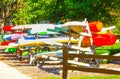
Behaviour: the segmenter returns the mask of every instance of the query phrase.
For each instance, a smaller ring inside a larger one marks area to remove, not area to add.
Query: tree
[[[114,20],[115,22],[115,17],[117,16],[110,14],[112,10],[113,11],[114,9],[114,12],[116,8],[116,10],[119,9],[115,7],[118,6],[119,0],[78,0],[80,1],[76,0],[64,0],[66,7],[65,5],[65,10],[67,13],[66,12],[66,17],[68,17],[72,19],[73,20],[79,20],[85,18],[89,19],[88,20],[88,21],[99,20],[103,21],[105,23],[110,24],[115,23]]]
[[[15,24],[25,24],[36,23],[42,20],[48,20],[53,22],[57,22],[57,21],[62,19],[79,20],[84,20],[84,18],[87,18],[89,22],[90,21],[99,20],[103,22],[108,25],[114,25],[116,22],[118,25],[118,21],[120,17],[119,15],[120,11],[120,9],[119,0],[3,0],[1,1],[0,2],[1,6],[0,7],[1,12],[0,16],[2,17],[1,20],[2,22],[9,23],[9,21],[11,21]],[[9,18],[7,14],[7,12],[9,14]],[[6,19],[7,17],[7,21]]]
[[[9,23],[11,20],[12,17],[13,19],[13,15],[18,9],[18,8],[22,7],[22,4],[23,0],[1,0],[0,3],[0,21],[1,27],[4,27],[5,25],[9,25]]]
[[[34,15],[35,15],[32,20],[32,22],[42,20],[48,20],[54,22],[55,22],[60,19],[63,14],[64,10],[64,0],[31,0],[31,5],[29,5],[33,8],[32,9],[31,13]]]
[[[22,6],[17,9],[17,10],[13,15],[12,22],[16,25],[29,24],[31,20],[35,15],[32,14],[33,11],[34,13],[33,7],[35,6],[31,6],[32,2],[31,4],[31,0],[25,0],[22,2]]]

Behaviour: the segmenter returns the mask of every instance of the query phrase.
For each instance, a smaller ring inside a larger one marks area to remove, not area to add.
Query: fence
[[[68,59],[71,58],[79,57],[80,58],[88,58],[103,59],[116,60],[120,60],[120,56],[115,56],[103,55],[99,55],[91,54],[93,55],[89,54],[90,55],[86,54],[70,54],[68,53],[70,48],[71,47],[67,45],[63,45],[63,72],[62,77],[63,79],[67,79],[68,71],[69,70],[75,70],[89,72],[103,73],[108,74],[113,74],[120,75],[120,71],[113,70],[107,69],[97,68],[83,67],[78,66],[80,67],[77,66],[73,66],[68,63]]]

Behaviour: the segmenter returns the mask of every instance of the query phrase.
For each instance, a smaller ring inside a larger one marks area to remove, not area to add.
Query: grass
[[[84,76],[74,77],[70,77],[67,79],[120,79],[120,76],[118,75],[115,75],[111,76]],[[45,78],[37,78],[40,79],[63,79],[60,77],[47,77]]]

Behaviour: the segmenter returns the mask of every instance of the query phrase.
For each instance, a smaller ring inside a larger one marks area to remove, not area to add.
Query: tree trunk
[[[4,22],[1,22],[1,34],[4,34],[4,32],[2,28],[4,27]]]

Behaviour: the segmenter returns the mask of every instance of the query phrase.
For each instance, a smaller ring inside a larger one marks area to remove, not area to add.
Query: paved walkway
[[[11,67],[0,61],[0,79],[30,79],[32,78],[26,75]]]

